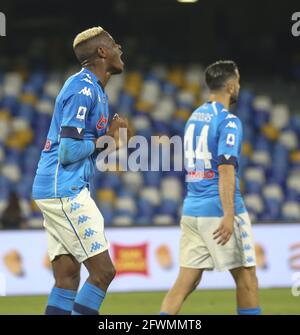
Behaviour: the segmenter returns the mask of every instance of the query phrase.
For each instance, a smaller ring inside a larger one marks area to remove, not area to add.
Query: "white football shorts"
[[[64,254],[71,254],[81,263],[93,256],[108,250],[109,244],[104,233],[104,221],[103,217],[91,196],[87,188],[84,188],[78,195],[71,197],[35,200],[38,206],[41,210],[44,218],[44,224],[47,234],[49,259],[53,261],[55,257]]]
[[[250,219],[248,213],[244,213],[235,216],[233,233],[229,241],[223,246],[217,244],[217,240],[213,240],[213,233],[218,227],[221,221],[222,217],[202,217],[182,216],[181,223],[180,256],[180,266],[190,268],[224,271],[240,267],[251,267],[256,265],[255,252]]]

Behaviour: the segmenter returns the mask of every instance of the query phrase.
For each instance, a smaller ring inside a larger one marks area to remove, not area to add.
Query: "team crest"
[[[106,127],[108,120],[109,119],[105,118],[102,114],[101,117],[97,123],[96,126],[97,129],[100,130]]]

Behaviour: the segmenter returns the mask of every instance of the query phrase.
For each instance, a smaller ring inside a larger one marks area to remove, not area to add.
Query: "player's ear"
[[[97,50],[98,54],[100,58],[105,58],[103,59],[107,58],[107,53],[105,48],[103,47],[99,47]]]
[[[229,79],[226,84],[226,88],[227,92],[231,95],[234,93],[235,89],[234,81],[231,79]]]

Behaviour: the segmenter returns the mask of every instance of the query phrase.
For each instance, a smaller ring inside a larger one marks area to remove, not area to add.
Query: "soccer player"
[[[115,275],[115,270],[108,252],[109,244],[105,237],[103,217],[89,193],[89,185],[90,179],[94,173],[94,165],[97,154],[97,149],[100,145],[104,135],[112,136],[117,142],[119,135],[119,128],[127,127],[127,120],[117,117],[113,118],[108,131],[108,122],[109,118],[108,101],[104,88],[111,75],[122,73],[124,65],[121,59],[121,48],[107,32],[100,27],[95,27],[82,32],[75,37],[73,44],[75,55],[83,67],[81,71],[71,76],[65,83],[56,100],[55,107],[45,146],[41,154],[33,186],[33,196],[44,217],[44,224],[47,234],[49,255],[53,269],[55,284],[49,296],[46,314],[71,314],[80,315],[97,314],[106,293],[108,287]],[[77,292],[80,280],[80,272],[82,262],[89,272],[89,277],[79,292]]]
[[[208,101],[194,111],[187,122],[185,129],[184,148],[187,188],[187,193],[183,206],[183,213],[181,221],[180,258],[180,271],[175,283],[164,299],[161,308],[161,314],[177,314],[186,298],[199,284],[203,271],[215,269],[221,271],[229,270],[236,284],[237,302],[237,314],[260,314],[258,299],[258,286],[256,274],[256,267],[255,254],[250,221],[239,189],[238,164],[242,140],[242,126],[239,118],[228,111],[231,104],[237,101],[240,87],[240,75],[236,64],[232,61],[219,61],[207,67],[205,74],[206,84],[210,90],[210,97]]]

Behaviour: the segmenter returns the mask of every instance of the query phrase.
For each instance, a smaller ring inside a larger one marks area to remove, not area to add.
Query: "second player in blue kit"
[[[186,124],[184,139],[184,152],[187,188],[187,194],[184,200],[181,222],[180,257],[180,271],[175,283],[164,299],[161,308],[161,314],[177,314],[186,298],[198,285],[205,270],[230,271],[236,284],[237,302],[237,314],[260,314],[258,298],[258,285],[256,275],[255,249],[252,236],[251,223],[240,192],[238,170],[242,140],[242,126],[238,117],[229,112],[229,106],[237,101],[240,88],[240,75],[236,64],[232,61],[219,61],[206,68],[205,77],[210,93],[209,101],[205,103],[194,111]]]

